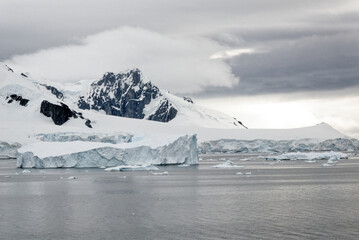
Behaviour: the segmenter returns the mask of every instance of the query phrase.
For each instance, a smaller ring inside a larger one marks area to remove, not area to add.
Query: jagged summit
[[[79,108],[84,109],[90,109],[99,111],[104,110],[105,114],[131,118],[144,119],[167,122],[173,119],[176,115],[177,111],[169,101],[164,97],[161,102],[150,114],[146,114],[146,107],[154,100],[163,97],[160,90],[149,81],[144,81],[141,71],[136,68],[127,72],[119,73],[108,72],[99,80],[92,83],[90,90],[86,95],[80,97],[78,104]]]

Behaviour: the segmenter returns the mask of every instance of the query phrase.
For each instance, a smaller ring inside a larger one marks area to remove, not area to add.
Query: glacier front
[[[116,144],[92,142],[75,141],[71,142],[39,142],[24,146],[18,150],[17,159],[17,167],[22,168],[74,168],[97,167],[112,167],[122,165],[156,165],[179,164],[198,164],[197,140],[196,135],[184,135],[166,144],[157,146],[152,143],[148,139],[135,142]]]

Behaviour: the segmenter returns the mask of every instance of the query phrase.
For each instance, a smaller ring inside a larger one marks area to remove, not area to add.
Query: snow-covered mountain
[[[103,114],[131,118],[150,120],[162,122],[168,122],[173,121],[180,125],[188,126],[192,125],[216,128],[237,128],[241,127],[237,120],[223,113],[213,111],[197,105],[191,98],[187,97],[180,98],[171,94],[167,91],[160,89],[145,78],[139,69],[134,69],[116,74],[111,72],[105,73],[101,79],[92,81],[80,81],[76,83],[66,84],[54,83],[47,81],[40,81],[31,77],[29,73],[18,72],[6,65],[0,68],[0,72],[2,80],[1,85],[2,96],[8,101],[17,101],[24,106],[32,95],[30,106],[34,104],[34,100],[42,99],[40,106],[40,112],[54,119],[55,124],[60,125],[72,118],[83,118],[82,114],[82,110],[91,110]],[[89,119],[86,119],[87,126],[91,126]]]
[[[6,65],[1,65],[0,70],[0,95],[1,125],[14,130],[11,134],[3,134],[3,138],[10,139],[14,141],[23,142],[16,135],[21,133],[15,130],[21,129],[24,133],[47,132],[61,131],[65,132],[70,130],[77,131],[99,131],[119,129],[123,122],[131,119],[132,128],[126,123],[126,132],[132,132],[134,127],[141,129],[140,125],[152,125],[146,122],[167,122],[160,125],[164,129],[164,124],[168,126],[188,128],[200,127],[222,129],[229,129],[239,128],[236,120],[225,114],[199,106],[188,97],[180,98],[160,89],[144,78],[142,73],[137,68],[126,72],[116,74],[107,72],[101,79],[93,81],[81,81],[77,83],[65,84],[55,83],[31,77],[31,73],[18,71]],[[141,122],[132,121],[141,118]],[[103,124],[110,120],[111,124]],[[61,129],[55,126],[62,126]]]
[[[270,149],[279,151],[277,142],[257,141],[259,139],[279,141],[283,140],[283,149],[297,149],[302,147],[301,139],[310,139],[308,147],[324,146],[313,149],[341,149],[356,150],[357,142],[336,139],[349,139],[345,135],[337,131],[327,124],[320,124],[306,128],[290,129],[246,129],[240,125],[239,121],[221,113],[199,106],[188,97],[180,98],[160,89],[144,79],[140,71],[136,69],[117,74],[107,73],[98,81],[80,81],[74,84],[62,84],[45,81],[39,81],[27,73],[19,72],[7,66],[0,66],[0,156],[14,156],[19,146],[44,141],[64,142],[68,141],[101,142],[135,146],[140,143],[149,146],[157,147],[168,146],[178,139],[194,139],[185,135],[191,136],[195,134],[203,152],[215,152],[220,151],[237,152],[238,149]],[[187,147],[173,146],[172,150],[188,151],[188,156],[195,156],[193,148],[189,152]],[[181,162],[189,162],[183,158]],[[112,152],[118,151],[114,147]],[[242,142],[254,140],[254,142]]]
[[[133,69],[126,72],[118,73],[108,72],[100,79],[91,83],[90,87],[85,88],[88,92],[82,92],[79,97],[78,104],[79,109],[102,111],[109,115],[140,119],[152,120],[162,122],[174,121],[181,125],[193,125],[220,128],[235,128],[240,127],[237,120],[225,114],[204,108],[195,104],[191,98],[187,97],[180,98],[171,94],[167,91],[160,89],[143,76],[142,72],[138,69]]]

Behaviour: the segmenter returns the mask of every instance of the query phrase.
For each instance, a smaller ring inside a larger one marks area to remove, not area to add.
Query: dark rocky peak
[[[106,73],[101,79],[92,83],[91,88],[88,94],[80,97],[78,104],[79,108],[84,109],[104,110],[108,115],[112,115],[133,118],[137,118],[141,119],[145,116],[143,112],[145,105],[149,104],[151,100],[156,98],[161,95],[159,89],[150,82],[143,81],[142,72],[138,69],[134,69],[127,72],[117,74],[110,72]]]
[[[24,73],[21,73],[21,76],[28,78],[28,75]]]
[[[4,99],[7,100],[7,103],[12,103],[14,101],[18,102],[21,106],[27,106],[27,104],[29,101],[30,100],[26,99],[19,95],[13,94],[12,94],[8,96]]]

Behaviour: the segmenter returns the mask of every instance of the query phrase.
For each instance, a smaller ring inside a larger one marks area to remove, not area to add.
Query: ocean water
[[[32,169],[28,172],[15,168],[15,160],[0,160],[0,239],[169,239],[359,239],[359,158],[340,161],[336,166],[322,167],[324,161],[317,163],[307,163],[303,161],[269,162],[255,156],[249,161],[241,161],[249,156],[238,155],[205,155],[198,166],[184,167],[173,166],[161,167],[156,172],[168,171],[168,175],[154,175],[148,171],[124,172],[106,172],[102,169],[52,169],[38,170]],[[244,168],[235,169],[218,169],[211,167],[228,159]]]

